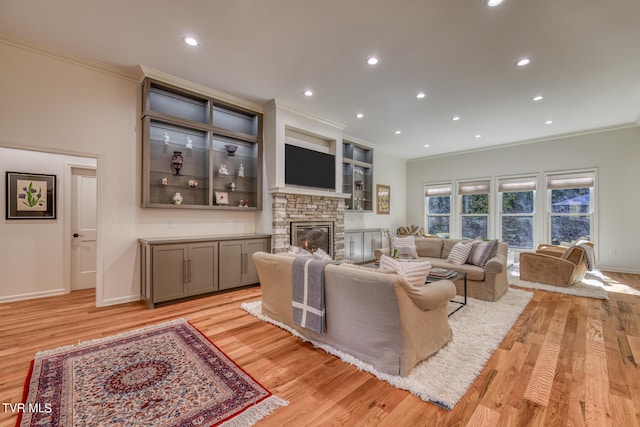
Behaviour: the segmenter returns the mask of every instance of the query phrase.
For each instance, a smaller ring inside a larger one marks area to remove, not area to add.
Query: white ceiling
[[[415,158],[637,123],[640,115],[640,0],[507,0],[497,8],[486,8],[481,0],[133,0],[55,0],[0,0],[0,32],[37,44],[129,68],[142,65],[260,104],[274,98],[282,103],[345,125],[344,133],[405,158]],[[181,39],[191,34],[202,43],[196,48],[187,47]],[[381,62],[373,68],[365,64],[366,57],[377,54]],[[524,56],[531,58],[530,66],[517,68],[515,62]],[[307,99],[301,92],[310,87],[315,95]],[[420,90],[428,92],[422,101],[413,96]],[[546,97],[540,102],[531,101],[539,93]],[[365,113],[365,118],[355,119],[356,112]],[[461,121],[451,121],[453,115],[461,115]]]

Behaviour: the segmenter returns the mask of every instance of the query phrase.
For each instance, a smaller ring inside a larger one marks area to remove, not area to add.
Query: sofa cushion
[[[441,258],[444,241],[443,239],[435,238],[419,238],[415,240],[418,256],[422,257]]]
[[[392,249],[397,250],[397,257],[400,258],[410,259],[414,259],[418,258],[415,241],[415,236],[410,236],[402,237],[394,236],[392,240]]]
[[[454,245],[449,254],[446,260],[451,263],[456,265],[460,265],[465,264],[469,256],[469,254],[472,248],[472,243],[465,243],[459,242]]]
[[[431,267],[431,262],[401,262],[385,255],[382,255],[380,262],[380,267],[383,271],[388,270],[392,271],[402,276],[406,281],[415,286],[420,286],[425,284],[426,278]]]
[[[469,263],[480,267],[484,267],[487,261],[495,255],[497,250],[498,244],[497,240],[488,241],[479,243],[474,241],[473,244],[473,248],[469,258]]]
[[[467,279],[475,281],[484,281],[486,272],[484,268],[476,266],[469,264],[457,265],[450,263],[445,260],[441,259],[432,258],[430,259],[424,259],[431,262],[433,268],[443,268],[449,270],[455,270],[459,272],[463,272],[467,274]]]

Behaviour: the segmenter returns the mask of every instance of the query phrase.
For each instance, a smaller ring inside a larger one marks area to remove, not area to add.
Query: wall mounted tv
[[[288,144],[285,144],[285,184],[307,187],[335,190],[335,156],[330,154],[320,152]]]

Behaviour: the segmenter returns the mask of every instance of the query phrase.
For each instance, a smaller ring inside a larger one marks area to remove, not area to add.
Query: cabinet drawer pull
[[[188,282],[188,278],[187,267],[188,269],[187,263],[187,259],[184,259],[183,262],[183,279],[184,283],[186,283]]]
[[[192,259],[189,259],[189,282],[192,282],[193,272],[193,264]]]

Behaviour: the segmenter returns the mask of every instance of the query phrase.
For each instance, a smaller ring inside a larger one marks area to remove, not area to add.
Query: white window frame
[[[443,237],[450,237],[452,234],[453,223],[452,218],[452,214],[454,211],[453,182],[444,182],[440,183],[426,184],[424,186],[424,205],[423,203],[424,213],[423,217],[425,233],[430,233],[429,228],[429,217],[449,217],[449,229],[448,236],[440,236]],[[437,197],[448,196],[450,197],[450,209],[448,214],[430,214],[428,208],[428,197]]]
[[[519,175],[517,176],[512,176],[496,177],[496,184],[497,194],[496,201],[497,205],[495,210],[498,214],[497,223],[497,234],[499,239],[504,242],[502,222],[504,217],[530,217],[532,222],[532,246],[525,248],[517,248],[510,245],[509,248],[515,251],[523,251],[532,250],[536,247],[537,241],[537,198],[538,194],[537,189],[538,175]],[[530,213],[504,213],[502,209],[503,205],[503,194],[514,192],[528,192],[533,191],[533,211]]]
[[[458,213],[459,221],[458,237],[462,238],[463,218],[468,217],[475,217],[482,216],[486,217],[487,223],[487,234],[484,238],[491,238],[492,234],[492,219],[491,215],[492,187],[490,178],[482,178],[479,179],[457,182],[457,197],[459,208],[459,215]],[[467,195],[472,195],[475,194],[487,194],[487,214],[463,214],[463,197]],[[472,239],[478,236],[469,236],[467,237]]]
[[[552,217],[563,217],[580,216],[589,217],[589,234],[592,242],[597,242],[597,212],[596,208],[597,188],[597,169],[586,169],[582,170],[565,171],[549,172],[545,174],[546,193],[546,238],[549,243],[552,243]],[[590,188],[589,209],[589,213],[551,213],[552,201],[551,194],[553,189],[573,189],[575,188]]]

